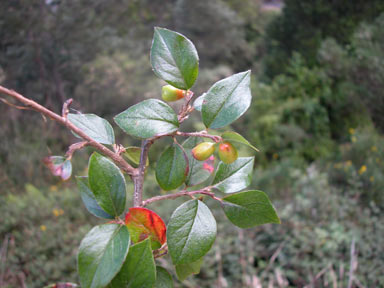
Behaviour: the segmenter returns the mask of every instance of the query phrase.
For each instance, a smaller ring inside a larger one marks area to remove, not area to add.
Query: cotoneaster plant
[[[75,177],[83,203],[90,213],[97,217],[105,219],[105,224],[94,227],[82,240],[78,252],[78,272],[81,288],[111,288],[174,287],[170,272],[157,265],[156,258],[169,255],[175,268],[175,274],[182,281],[192,274],[198,273],[205,254],[211,249],[216,237],[216,221],[203,197],[209,197],[219,202],[229,221],[241,228],[248,228],[267,223],[281,223],[266,193],[255,190],[242,191],[250,185],[255,157],[239,157],[234,143],[247,146],[257,151],[245,138],[235,132],[222,130],[243,115],[251,104],[250,80],[252,72],[248,71],[235,74],[216,83],[205,93],[196,99],[191,89],[197,79],[199,62],[198,55],[193,43],[181,34],[162,28],[155,28],[150,57],[154,73],[169,84],[162,88],[162,98],[167,101],[184,100],[178,113],[166,103],[158,99],[147,99],[119,113],[114,119],[116,125],[129,135],[142,140],[141,147],[125,147],[116,143],[112,126],[105,120],[94,114],[69,114],[70,99],[65,102],[60,115],[13,91],[0,86],[0,92],[21,102],[24,106],[17,106],[5,100],[4,102],[18,108],[35,110],[65,126],[80,140],[70,146],[64,157],[58,156],[46,157],[45,162],[55,176],[60,176],[64,180],[70,178],[72,169],[71,159],[75,151],[91,145],[95,150],[89,159],[88,174]],[[166,147],[154,165],[157,182],[163,190],[169,191],[181,188],[181,190],[143,200],[143,182],[148,166],[148,152],[154,141],[168,136],[173,139],[172,145]],[[167,224],[153,211],[147,208],[151,203],[186,196],[191,198],[174,211]],[[179,129],[180,125],[195,110],[200,111],[206,130],[195,132],[184,132]],[[127,192],[126,180],[134,181],[133,206],[126,211]],[[221,160],[216,166],[214,154],[216,150]],[[65,283],[63,287],[76,287],[77,284]],[[214,132],[208,132],[209,129],[221,129]],[[197,185],[204,188],[193,189]]]

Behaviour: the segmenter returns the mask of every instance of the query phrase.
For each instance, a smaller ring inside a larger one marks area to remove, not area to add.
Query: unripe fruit
[[[174,87],[170,85],[166,85],[162,87],[162,96],[163,100],[169,102],[176,101],[185,97],[185,91]]]
[[[195,159],[201,161],[208,159],[214,152],[215,150],[214,143],[208,142],[203,142],[199,144],[192,149],[192,154]]]
[[[228,142],[224,142],[219,145],[219,152],[218,152],[220,160],[225,163],[227,164],[231,164],[233,162],[238,158],[238,153],[236,149],[231,143]]]

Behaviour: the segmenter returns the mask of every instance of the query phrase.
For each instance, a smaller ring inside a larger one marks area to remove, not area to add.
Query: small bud
[[[204,142],[199,144],[192,149],[192,154],[195,159],[201,161],[208,159],[214,152],[215,150],[214,143],[208,142]]]
[[[221,161],[227,164],[230,164],[235,161],[238,157],[238,153],[236,149],[232,144],[228,142],[224,142],[219,145],[219,157]]]
[[[174,87],[170,85],[166,85],[162,87],[162,96],[163,100],[169,102],[176,101],[185,97],[185,91]]]

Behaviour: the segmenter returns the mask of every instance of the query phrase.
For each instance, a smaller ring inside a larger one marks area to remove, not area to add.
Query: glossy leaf
[[[180,281],[184,281],[185,279],[191,275],[197,274],[200,273],[200,268],[203,262],[203,256],[202,258],[194,262],[189,263],[185,264],[179,264],[175,266],[177,276]]]
[[[108,288],[136,288],[153,287],[155,283],[156,279],[156,268],[154,258],[152,252],[150,241],[151,240],[147,239],[143,241],[132,246],[131,247],[125,262],[123,266],[120,271],[108,286]]]
[[[225,213],[229,220],[235,225],[242,228],[248,228],[268,223],[275,223],[279,224],[280,220],[274,208],[267,195],[261,191],[253,190],[251,191],[246,191],[237,193],[223,198],[222,206]]]
[[[99,205],[97,202],[95,197],[89,186],[88,177],[76,177],[77,183],[80,193],[80,195],[82,199],[85,206],[90,213],[97,217],[108,219],[114,219],[114,217],[105,212]]]
[[[49,169],[54,176],[58,176],[62,178],[62,180],[66,181],[67,180],[71,177],[72,171],[72,165],[70,160],[66,160],[66,158],[61,156],[49,156],[44,159],[44,163]]]
[[[188,174],[189,169],[188,164],[188,157],[184,152],[178,145],[174,144],[165,150],[161,155],[157,163],[156,168],[156,178],[161,188],[167,191],[172,190],[182,185]]]
[[[217,227],[216,226],[216,222],[210,210],[202,201],[196,200],[190,200],[177,208],[171,216],[167,229],[167,239],[168,249],[174,265],[183,264],[187,264],[196,261],[205,255],[210,249],[215,240]]]
[[[250,71],[246,71],[231,76],[215,83],[209,90],[204,97],[202,108],[202,116],[203,122],[207,128],[217,129],[226,126],[230,124],[244,114],[249,107],[251,102],[250,79]]]
[[[172,277],[168,271],[162,267],[158,266],[156,268],[156,282],[154,288],[173,288],[174,286]]]
[[[128,254],[130,242],[129,232],[126,226],[117,224],[104,224],[93,228],[85,237],[80,244],[78,256],[78,271],[80,282],[82,288],[101,288],[106,286],[115,276],[120,270]]]
[[[128,134],[143,139],[152,137],[158,134],[162,134],[174,132],[178,129],[179,125],[177,116],[173,109],[167,104],[162,101],[155,99],[148,99],[130,107],[126,110],[114,117],[114,120],[119,127]]]
[[[205,95],[207,94],[205,93],[202,94],[202,95],[197,98],[196,99],[193,104],[194,109],[198,111],[201,111],[202,109],[202,107]]]
[[[94,195],[97,202],[102,209],[110,215],[114,216],[118,216],[122,214],[125,208],[126,202],[126,188],[124,176],[120,170],[112,161],[106,158],[95,152],[91,156],[89,162],[89,168],[88,175],[89,185]]]
[[[252,178],[253,169],[254,161],[254,157],[239,157],[236,161],[230,164],[226,164],[222,162],[219,163],[216,174],[213,181],[213,186],[219,190],[226,193],[231,193],[239,191],[249,186],[251,182]]]
[[[185,180],[185,184],[188,186],[194,186],[199,184],[203,182],[209,178],[212,172],[211,173],[209,169],[204,169],[205,161],[199,161],[195,159],[192,155],[192,149],[198,144],[203,142],[202,138],[196,137],[190,137],[182,145],[184,148],[188,158],[189,168],[189,172]]]
[[[81,129],[86,135],[90,137],[94,140],[100,143],[105,144],[109,144],[111,145],[115,143],[115,139],[114,132],[112,127],[108,121],[94,114],[74,114],[70,113],[67,117],[70,122],[74,124],[77,128]],[[75,134],[75,136],[82,139],[82,138]]]
[[[237,133],[232,131],[227,131],[229,132],[224,132],[221,136],[223,139],[224,140],[232,142],[236,142],[242,144],[243,144],[259,152],[259,150],[255,147],[247,140],[241,135]]]
[[[187,90],[192,87],[198,75],[198,69],[199,61],[196,49],[191,41],[181,34],[167,29],[156,27],[154,32],[154,36],[150,55],[152,68],[155,74],[162,79],[173,86],[180,89]]]
[[[135,164],[138,165],[140,164],[141,148],[139,147],[129,146],[131,147],[126,147],[123,155],[125,156],[131,161]],[[150,165],[149,164],[149,161],[147,157],[146,166]]]
[[[129,230],[131,236],[131,240],[133,243],[137,243],[147,238],[151,239],[153,249],[157,249],[161,247],[166,241],[166,227],[162,219],[154,212],[146,208],[142,208],[134,207],[135,208],[130,208],[128,212],[125,217],[125,223]]]

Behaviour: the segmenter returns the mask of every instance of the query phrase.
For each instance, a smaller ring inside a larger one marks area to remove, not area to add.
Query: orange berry
[[[219,157],[221,161],[227,164],[230,164],[235,161],[238,157],[238,153],[236,149],[231,143],[227,142],[224,142],[219,145]]]

